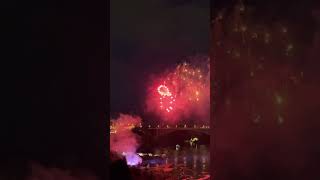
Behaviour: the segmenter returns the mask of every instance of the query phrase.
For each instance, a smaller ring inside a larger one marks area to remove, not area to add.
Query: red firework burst
[[[160,85],[159,87],[158,85],[157,91],[160,97],[159,98],[159,106],[161,110],[164,110],[169,113],[170,112],[174,110],[175,100],[174,95],[170,91],[168,87],[164,85]]]
[[[167,120],[173,121],[181,118],[181,116],[189,116],[189,114],[198,114],[202,112],[208,110],[205,108],[209,107],[210,86],[209,77],[209,70],[207,64],[200,66],[195,66],[185,63],[177,65],[178,66],[155,80],[150,89],[150,93],[147,98],[147,105],[149,112],[155,112]]]

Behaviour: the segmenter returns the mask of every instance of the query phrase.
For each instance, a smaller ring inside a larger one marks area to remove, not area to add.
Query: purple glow
[[[125,156],[127,164],[127,165],[132,166],[138,165],[138,164],[142,163],[142,161],[141,157],[134,153],[128,153],[130,154],[126,154]]]

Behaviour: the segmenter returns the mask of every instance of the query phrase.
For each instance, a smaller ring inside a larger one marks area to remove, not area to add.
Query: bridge
[[[200,133],[208,135],[210,135],[210,126],[204,125],[200,126],[195,125],[191,126],[184,125],[184,126],[179,125],[171,126],[170,125],[162,126],[159,125],[155,126],[147,125],[149,126],[142,126],[142,124],[135,126],[132,124],[129,124],[123,128],[133,129],[131,128],[137,128],[142,131],[147,132],[156,137],[172,133],[173,132],[182,131],[186,131]],[[115,133],[118,131],[113,127],[115,126],[110,126],[110,133]]]
[[[185,126],[181,127],[177,126],[169,127],[171,126],[159,127],[161,126],[153,127],[149,126],[145,128],[141,127],[139,127],[145,131],[149,131],[152,135],[157,136],[155,137],[161,136],[172,133],[172,132],[181,131],[189,131],[193,132],[202,133],[208,135],[210,135],[210,127],[208,126],[204,126],[205,125],[201,126],[197,126],[189,127]]]

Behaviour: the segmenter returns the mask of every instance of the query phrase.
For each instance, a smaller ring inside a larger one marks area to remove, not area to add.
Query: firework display
[[[170,120],[176,119],[180,117],[187,116],[191,114],[200,114],[204,112],[204,108],[209,107],[210,88],[209,77],[209,64],[208,60],[202,62],[195,65],[194,64],[185,62],[177,65],[176,67],[163,74],[155,79],[155,83],[151,85],[150,91],[147,97],[147,102],[148,110],[155,112],[163,118],[163,119]]]
[[[168,112],[171,112],[173,109],[175,103],[175,99],[171,92],[170,92],[169,88],[164,85],[160,85],[157,89],[158,92],[160,96],[159,99],[160,101],[159,105],[160,109],[162,109]]]

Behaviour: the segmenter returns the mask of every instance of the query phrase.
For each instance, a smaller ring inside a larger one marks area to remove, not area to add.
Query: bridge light
[[[148,125],[149,128],[151,128],[151,125]]]
[[[176,125],[176,129],[178,126],[179,125]]]
[[[161,128],[159,127],[161,126],[157,125],[158,128]]]
[[[186,128],[187,127],[185,123],[184,128]]]

